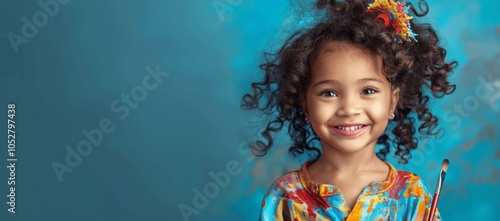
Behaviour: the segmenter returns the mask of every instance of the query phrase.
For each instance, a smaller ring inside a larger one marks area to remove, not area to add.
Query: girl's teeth
[[[345,127],[339,127],[341,126],[337,127],[342,130],[348,130],[346,131],[355,130],[362,128],[364,126],[359,126]]]

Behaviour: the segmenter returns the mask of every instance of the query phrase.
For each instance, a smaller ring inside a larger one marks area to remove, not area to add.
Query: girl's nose
[[[340,106],[338,110],[336,111],[336,115],[339,117],[350,117],[361,114],[360,113],[360,109],[359,104],[360,106],[360,101],[352,97],[345,97],[340,99]]]

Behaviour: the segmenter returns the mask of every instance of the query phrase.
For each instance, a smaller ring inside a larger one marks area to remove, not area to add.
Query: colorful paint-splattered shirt
[[[307,166],[312,162],[307,162],[299,170],[288,173],[275,181],[265,196],[262,205],[260,220],[264,221],[273,220],[286,220],[295,221],[314,220],[318,221],[329,220],[355,221],[362,220],[371,221],[375,220],[408,221],[418,221],[427,219],[431,204],[431,197],[426,187],[420,177],[410,172],[396,170],[391,164],[387,163],[390,169],[387,180],[379,182],[373,182],[362,190],[353,208],[349,208],[341,192],[336,186],[329,184],[323,184],[315,185],[307,173]],[[438,211],[435,217],[442,220]]]

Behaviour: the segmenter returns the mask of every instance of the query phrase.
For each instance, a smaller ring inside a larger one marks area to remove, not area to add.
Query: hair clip
[[[390,27],[400,35],[410,42],[412,38],[416,42],[418,42],[415,36],[417,36],[411,29],[410,21],[413,17],[408,15],[408,10],[409,6],[406,6],[405,2],[396,2],[392,0],[376,0],[368,6],[367,11],[369,13],[378,13],[376,19],[382,19],[384,22],[384,28]]]
[[[376,18],[376,19],[380,19],[384,20],[384,28],[385,28],[390,24],[390,20],[389,15],[383,13],[379,14]]]

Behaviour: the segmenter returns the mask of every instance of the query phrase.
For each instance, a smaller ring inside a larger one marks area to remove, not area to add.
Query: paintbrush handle
[[[434,221],[435,214],[438,202],[439,196],[439,194],[435,194],[433,198],[432,204],[431,205],[430,212],[428,217],[428,221]]]

